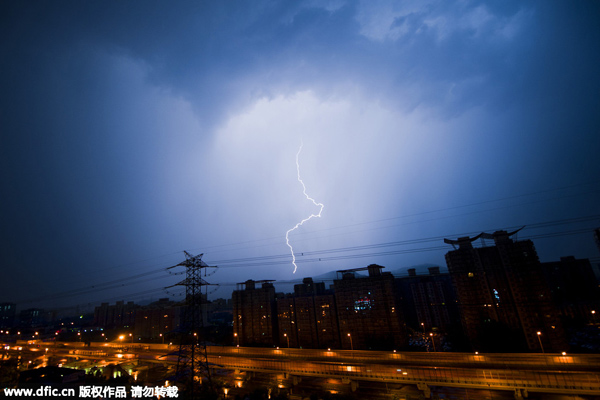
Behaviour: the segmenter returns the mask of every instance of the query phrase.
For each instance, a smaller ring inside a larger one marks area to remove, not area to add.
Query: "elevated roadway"
[[[472,388],[521,392],[537,392],[592,395],[600,395],[600,355],[523,354],[428,353],[364,351],[335,351],[288,349],[213,347],[209,349],[209,361],[229,369],[275,373],[283,373],[295,376],[316,376],[341,379],[349,382],[372,381],[414,384],[420,387],[436,386]]]
[[[428,353],[415,352],[327,350],[275,348],[223,347],[213,346],[207,348],[209,361],[215,369],[270,374],[282,374],[287,377],[313,377],[338,380],[355,386],[368,382],[394,383],[418,386],[426,395],[431,386],[513,391],[517,398],[528,392],[587,395],[600,395],[600,355],[575,354],[485,354],[436,352]],[[94,343],[86,347],[82,343],[45,344],[40,347],[50,346],[52,355],[69,359],[101,359],[112,362],[137,360],[138,363],[160,363],[170,365],[176,364],[178,347],[160,344]],[[39,349],[40,344],[24,345],[23,351]]]

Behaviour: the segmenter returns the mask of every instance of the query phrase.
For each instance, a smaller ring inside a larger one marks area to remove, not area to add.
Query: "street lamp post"
[[[541,349],[542,353],[545,353],[542,343],[541,338],[541,333],[542,335],[541,331],[537,331],[537,335],[538,339]]]
[[[433,333],[430,333],[430,335],[433,347],[434,352],[436,352],[435,343],[433,335]]]
[[[351,345],[351,349],[353,352],[353,344],[352,337],[350,333],[347,333],[348,338],[349,337]]]
[[[287,341],[287,347],[290,348],[289,339],[289,338],[287,334],[288,333],[284,333],[284,337],[286,337]]]

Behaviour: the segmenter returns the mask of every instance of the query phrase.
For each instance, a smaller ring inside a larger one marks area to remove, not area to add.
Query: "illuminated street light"
[[[234,337],[236,338],[237,344],[238,349],[239,347],[239,338],[238,333],[234,333]]]
[[[287,340],[287,344],[288,348],[290,348],[289,339],[288,335],[286,334],[288,333],[284,333],[284,338],[285,336]]]
[[[351,349],[353,352],[353,344],[352,337],[350,333],[347,333],[348,338],[349,337],[351,345]]]
[[[436,352],[435,343],[433,335],[433,333],[430,333],[431,340],[433,345],[433,349],[435,353]]]
[[[537,335],[538,339],[542,352],[543,353],[545,353],[542,343],[541,338],[541,333],[542,335],[541,331],[537,331]]]

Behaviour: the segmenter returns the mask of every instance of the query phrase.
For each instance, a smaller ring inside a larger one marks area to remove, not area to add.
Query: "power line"
[[[470,204],[450,207],[442,209],[428,211],[376,220],[341,226],[298,233],[298,235],[308,235],[316,233],[342,229],[346,230],[353,227],[378,223],[383,222],[408,218],[416,216],[432,214],[457,209],[470,207],[513,199],[534,196],[540,194],[585,186],[598,185],[598,181],[572,185],[551,189],[490,200],[486,200]],[[414,221],[403,224],[388,226],[384,228],[409,224],[438,220],[444,218],[444,219],[473,214],[526,205],[536,204],[542,202],[576,196],[582,196],[582,193],[569,194],[542,200],[538,200],[533,202],[523,203],[483,210],[449,216],[440,217],[430,220],[426,220]],[[207,246],[203,246],[204,249],[213,249],[267,241],[281,241],[281,236],[276,236],[268,238],[220,245]],[[590,194],[600,192],[600,189],[595,189],[585,194]],[[367,230],[382,229],[382,228],[372,228]],[[256,248],[260,246],[253,246],[252,248]],[[352,232],[362,232],[366,230]],[[211,252],[205,252],[206,255]],[[214,253],[220,252],[216,250]],[[268,244],[261,246],[268,246]]]
[[[376,257],[433,251],[439,251],[449,248],[445,245],[413,248],[398,250],[369,252],[356,254],[343,254],[375,249],[427,243],[440,241],[445,237],[452,237],[471,236],[481,231],[464,233],[390,242],[322,250],[300,253],[298,262],[304,263],[315,262],[322,262],[371,257]],[[149,279],[148,275],[165,272],[168,268],[160,268],[153,270],[77,289],[73,289],[48,296],[42,296],[19,302],[24,303],[59,299],[124,287],[165,278],[162,274]],[[222,268],[264,267],[289,263],[289,254],[231,259],[213,261],[214,264],[220,264]],[[591,221],[600,218],[600,214],[584,217],[547,221],[529,225],[527,229],[534,230],[568,224]],[[590,233],[591,229],[584,228],[574,230],[542,233],[527,236],[528,239],[543,239],[553,237]],[[508,227],[507,230],[515,227]]]
[[[483,231],[494,231],[499,229],[487,229],[489,230],[474,231],[448,235],[444,235],[418,239],[413,239],[366,245],[354,246],[305,252],[299,252],[299,258],[308,255],[317,255],[365,250],[369,249],[391,247],[440,241],[448,237],[459,237],[475,235]],[[226,264],[234,264],[236,268],[242,266],[237,264],[243,263],[249,266],[270,265],[274,265],[281,264],[273,260],[287,260],[290,256],[286,254],[233,259],[215,260],[214,263],[220,265],[224,268],[233,267]],[[585,222],[593,220],[600,219],[600,215],[594,215],[590,216],[550,221],[527,225],[526,229],[535,229],[562,225],[572,223]],[[444,247],[437,246],[427,248],[415,249],[418,250],[437,250]],[[376,256],[384,253],[373,252],[365,254],[365,256]],[[530,239],[546,237],[551,237],[547,235],[532,235]],[[577,233],[584,233],[589,232],[589,229],[581,229]],[[325,258],[321,257],[320,260],[332,260],[336,258]],[[516,228],[515,226],[502,228],[508,230]],[[405,251],[398,251],[393,254],[401,254]],[[307,258],[298,262],[307,262]],[[409,250],[406,252],[411,252],[414,250]],[[561,235],[559,233],[553,235]]]
[[[138,283],[142,283],[161,279],[165,280],[165,277],[161,275],[135,282],[135,279],[143,278],[158,272],[165,272],[167,268],[162,268],[160,269],[110,281],[77,289],[73,289],[55,294],[42,296],[21,301],[18,303],[28,303],[59,299],[81,295],[128,286]]]
[[[547,193],[562,191],[575,188],[596,186],[599,182],[589,182],[550,189],[478,202],[457,206],[371,221],[307,232],[302,232],[298,235],[311,235],[316,233],[355,227],[418,216],[431,214],[509,200],[534,196]],[[63,298],[91,292],[98,290],[105,290],[118,287],[124,280],[131,281],[137,279],[145,275],[163,271],[164,267],[150,271],[145,271],[138,274],[120,278],[114,281],[90,286],[78,289],[82,293],[76,293],[70,290],[56,294],[53,298]],[[258,262],[264,261],[263,265],[280,265],[289,257],[289,253],[265,256],[218,260],[214,263],[225,265],[229,264],[228,268],[233,268],[233,264],[253,262],[256,267]],[[318,256],[320,254],[324,254],[349,251],[358,251],[373,246],[373,248],[406,245],[411,244],[411,241],[404,241],[358,246],[353,246],[346,248],[322,250],[309,252],[300,252],[301,254]],[[582,195],[578,194],[569,194],[527,203],[523,203],[455,215],[438,217],[428,221],[434,221],[471,214],[494,211],[504,208],[519,206],[525,204],[533,204],[554,199]],[[173,252],[128,263],[102,269],[103,274],[109,271],[158,259],[178,254],[180,252]],[[216,249],[239,245],[269,241],[281,242],[281,236],[262,239],[204,247]],[[546,227],[555,226],[556,221],[527,225],[528,229],[536,227]],[[599,215],[590,217],[572,218],[562,223],[573,223],[581,220],[600,219]],[[439,236],[428,239],[432,241],[447,237],[478,233],[477,231],[464,234]],[[412,243],[427,242],[428,238],[413,240]],[[410,221],[401,225],[420,223],[427,221]],[[397,225],[374,228],[368,230],[389,228]],[[378,255],[378,253],[364,254],[365,257]],[[251,249],[257,249],[265,245],[249,247]],[[37,302],[37,298],[23,302]],[[282,260],[281,264],[273,262],[277,260]],[[594,193],[599,191],[595,189],[588,193]],[[296,239],[297,243],[303,239]],[[39,298],[46,299],[45,295]],[[89,277],[89,272],[84,276]],[[335,260],[333,257],[328,260]],[[303,262],[308,262],[306,258]],[[399,252],[394,254],[403,254]]]

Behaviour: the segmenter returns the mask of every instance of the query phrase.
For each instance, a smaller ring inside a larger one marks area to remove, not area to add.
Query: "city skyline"
[[[40,310],[46,312],[56,312],[62,316],[78,315],[83,312],[87,314],[101,303],[109,303],[121,301],[134,301],[143,305],[164,298],[180,302],[185,300],[185,293],[174,288],[161,285],[151,291],[134,292],[122,289],[125,285],[134,287],[141,281],[161,281],[170,275],[169,271],[172,267],[152,269],[148,274],[142,274],[131,276],[131,283],[125,284],[118,280],[111,280],[90,284],[85,283],[68,291],[56,293],[50,297],[38,296],[28,297],[23,303],[16,303],[8,299],[3,303],[16,305],[17,311]],[[248,280],[259,282],[266,281],[275,283],[279,289],[277,293],[292,293],[294,286],[301,283],[308,278],[332,287],[335,280],[343,270],[337,269],[324,272],[318,275],[299,275],[292,279],[268,279],[264,280],[265,276],[253,276]],[[397,278],[403,278],[418,274],[428,274],[431,268],[441,268],[444,273],[448,273],[447,261],[441,264],[425,263],[398,267],[390,266],[380,266]],[[246,282],[208,282],[204,294],[209,300],[214,299],[228,298],[235,289]],[[76,299],[86,293],[105,293],[96,301],[70,301]],[[474,243],[474,248],[485,248],[494,244],[489,238],[491,233],[483,231],[484,237],[488,236],[488,240],[480,239]],[[595,259],[580,258],[584,261],[592,261],[593,278],[597,280],[600,273],[600,265],[595,263]],[[444,238],[446,253],[457,247],[458,240]],[[396,247],[396,242],[365,246],[367,248]],[[280,259],[286,255],[266,256],[267,262],[277,264],[281,262],[272,259]],[[573,256],[561,256],[560,259],[547,260],[541,259],[543,263],[558,263],[564,259],[573,258]],[[441,237],[417,240],[424,247],[423,242],[440,241]],[[51,301],[49,306],[47,301],[56,299],[63,299],[62,306],[56,306]],[[360,260],[370,260],[362,255],[348,257],[341,254],[340,258],[356,258]],[[336,250],[325,250],[324,253],[344,251],[353,251],[350,249],[340,249]],[[366,261],[358,269],[366,269],[365,265],[377,265]],[[106,293],[111,291],[118,294],[107,298]],[[411,252],[415,249],[399,250],[398,253]],[[429,252],[431,248],[421,247],[422,251]],[[258,258],[253,258],[251,262],[256,263]],[[477,232],[465,233],[466,236]],[[454,235],[456,239],[460,239],[458,235]],[[240,259],[231,261],[238,263]],[[522,226],[518,231],[526,228]],[[181,276],[181,273],[172,275]],[[361,272],[356,275],[361,277]]]
[[[0,7],[2,63],[0,107],[0,266],[0,302],[14,302],[22,309],[43,305],[49,308],[170,295],[162,289],[181,280],[165,270],[185,259],[183,251],[203,255],[206,263],[220,267],[207,281],[224,285],[213,296],[226,297],[235,283],[251,279],[298,281],[330,271],[380,264],[391,270],[429,263],[445,267],[443,239],[525,227],[518,238],[532,238],[542,262],[558,261],[563,256],[599,260],[592,230],[600,226],[600,164],[596,161],[600,152],[600,57],[598,53],[600,5],[590,2],[513,2],[503,3],[383,2],[337,1],[324,2],[180,3],[176,6],[157,1],[142,8],[129,2],[5,2]],[[295,274],[285,232],[319,208],[306,199],[297,177],[297,166],[309,196],[325,206],[321,214],[289,234],[299,265]]]
[[[513,241],[518,232],[499,231],[488,236],[494,242],[484,247],[473,247],[477,237],[464,237],[453,243],[457,248],[446,253],[449,269],[446,273],[436,266],[428,266],[426,272],[412,269],[402,276],[384,270],[383,266],[372,264],[366,267],[337,271],[332,285],[326,286],[324,276],[315,279],[307,277],[293,287],[293,293],[274,286],[274,280],[251,280],[238,284],[230,299],[202,302],[202,326],[217,326],[215,339],[218,343],[269,347],[280,346],[307,348],[335,348],[419,350],[438,342],[439,351],[464,351],[469,348],[485,352],[560,351],[585,352],[595,348],[595,313],[598,308],[598,283],[589,260],[564,257],[558,262],[540,263],[531,240]],[[84,334],[86,340],[111,340],[125,335],[136,341],[165,342],[176,337],[185,318],[185,301],[174,301],[167,297],[147,305],[121,301],[96,305],[92,319],[90,314],[64,319],[43,310],[29,309],[16,313],[13,305],[0,302],[0,328],[10,328],[13,339],[23,333],[53,338],[62,331],[67,338],[70,331]],[[63,332],[65,320],[70,328]],[[188,295],[188,301],[199,297]]]

